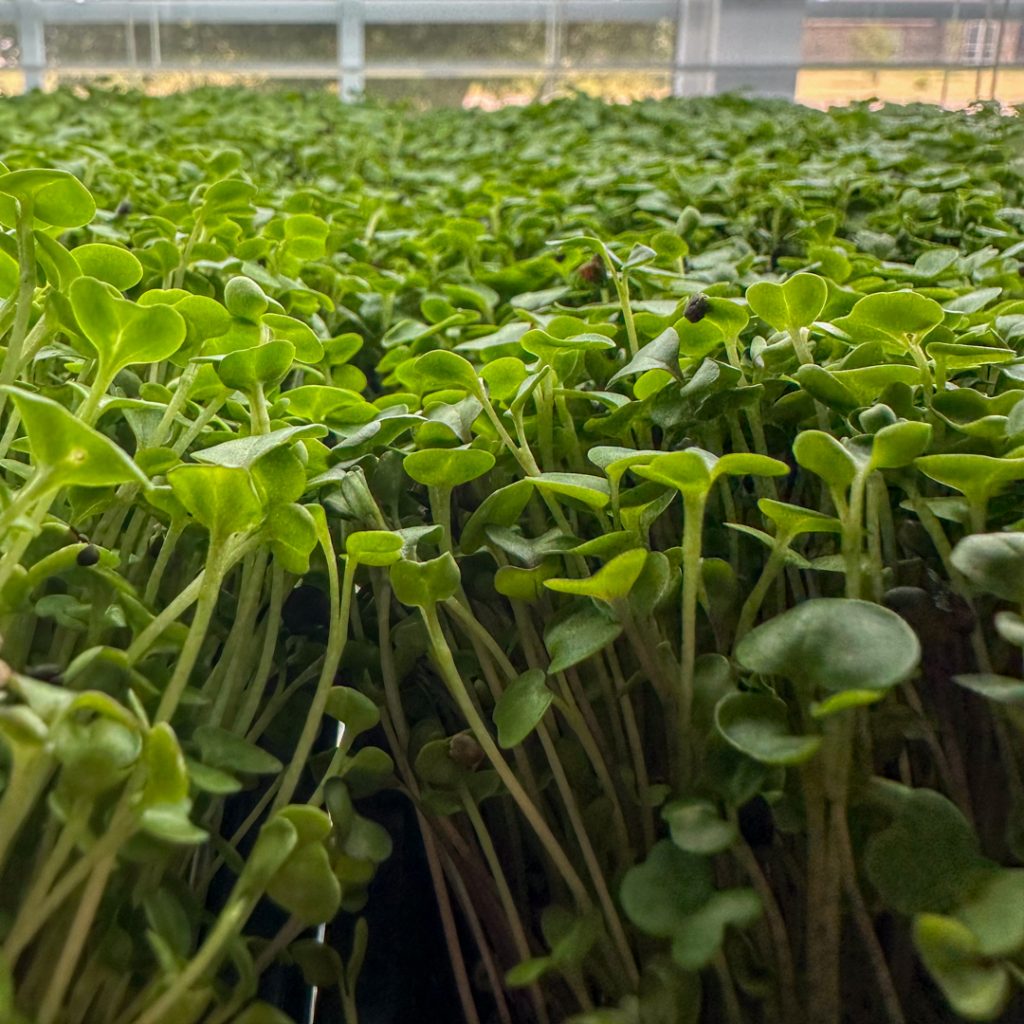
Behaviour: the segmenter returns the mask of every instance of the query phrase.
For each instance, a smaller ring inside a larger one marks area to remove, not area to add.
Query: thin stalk
[[[256,742],[269,726],[282,709],[298,690],[318,674],[323,660],[322,655],[305,669],[298,676],[285,686],[279,686],[272,697],[268,700],[259,717],[246,734],[246,738],[251,742]],[[286,666],[282,666],[281,676],[283,676]]]
[[[209,723],[220,726],[244,678],[244,671],[249,667],[249,658],[254,648],[253,642],[257,634],[256,619],[262,594],[268,559],[268,548],[262,547],[246,558],[243,568],[243,580],[234,621],[222,657],[228,667],[224,678],[217,689],[209,715]]]
[[[449,857],[445,858],[445,872],[462,909],[495,997],[499,1021],[503,1024],[513,1024],[503,988],[501,975],[496,966],[473,901],[463,880]],[[453,965],[456,982],[467,1023],[480,1024],[480,1019],[472,995],[472,990],[460,949],[458,958]],[[458,944],[457,933],[453,932],[452,939]]]
[[[923,397],[927,408],[931,408],[935,387],[935,383],[932,371],[927,358],[918,342],[911,338],[908,342],[908,348],[920,373]]]
[[[806,1019],[810,1024],[839,1024],[838,936],[834,925],[838,924],[836,878],[832,875],[826,798],[819,764],[813,763],[804,769],[803,776],[807,839],[806,937],[805,954],[807,986],[807,1002]]]
[[[290,762],[285,771],[273,807],[275,813],[292,799],[321,726],[329,692],[334,683],[338,667],[347,642],[351,605],[357,561],[351,557],[347,558],[340,596],[340,609],[337,564],[332,551],[328,551],[326,559],[330,587],[331,613],[331,626],[321,674],[302,729]]]
[[[520,449],[512,439],[489,399],[484,393],[479,396],[483,405],[485,413],[497,432],[502,443],[514,457],[527,476],[539,476],[540,470],[532,454],[527,447]]]
[[[158,553],[146,583],[143,599],[144,604],[151,607],[155,604],[163,577],[174,551],[177,542],[184,530],[186,524],[184,519],[179,520],[172,520],[165,534]]]
[[[860,935],[871,965],[885,1010],[887,1024],[905,1024],[906,1019],[902,1009],[897,989],[886,961],[885,953],[878,939],[873,923],[857,881],[857,871],[847,819],[845,814],[835,818],[835,838],[842,869],[843,887],[850,905],[853,921]]]
[[[755,585],[750,591],[741,608],[736,626],[734,643],[738,643],[754,625],[760,610],[771,586],[784,567],[792,538],[787,534],[780,534],[776,539],[770,554]]]
[[[56,841],[44,861],[25,896],[21,902],[23,906],[32,907],[38,906],[49,892],[74,849],[86,826],[89,806],[76,808],[66,823],[61,829]]]
[[[12,408],[7,424],[2,437],[0,437],[0,459],[5,459],[8,457],[9,449],[17,437],[21,423],[21,418],[19,413],[16,408]],[[1,393],[0,397],[5,397]]]
[[[184,453],[207,425],[214,419],[227,398],[227,395],[213,399],[208,402],[186,432],[177,439],[172,447],[175,453],[179,456]]]
[[[556,785],[567,811],[574,834],[579,844],[611,931],[632,977],[637,976],[626,936],[606,883],[605,877],[592,846],[573,791],[560,760],[548,724],[542,720],[537,731]],[[450,599],[445,605],[468,630],[476,634],[493,657],[511,683],[519,674],[501,649],[471,613],[459,603]]]
[[[650,849],[654,844],[653,810],[649,805],[647,798],[650,784],[640,731],[630,695],[626,689],[626,683],[618,657],[613,646],[608,649],[607,655],[612,671],[625,733],[635,776],[644,849]]]
[[[92,426],[99,416],[101,402],[106,395],[114,376],[109,374],[102,376],[98,375],[91,386],[85,399],[78,407],[75,412],[76,417],[87,425]]]
[[[28,522],[23,530],[10,542],[10,546],[0,559],[0,592],[5,587],[19,564],[21,559],[38,532],[40,527],[48,512],[53,498],[53,491],[37,500],[36,506],[27,513]]]
[[[0,798],[0,872],[2,872],[15,840],[44,790],[53,770],[54,763],[51,757],[41,750],[27,765],[14,761],[10,769],[3,794]]]
[[[747,874],[760,898],[771,940],[778,971],[780,1004],[784,1021],[797,1021],[799,1017],[794,961],[786,922],[772,889],[754,853],[741,835],[734,844],[731,851]],[[731,819],[736,826],[736,813],[731,811]]]
[[[839,1024],[841,1017],[840,958],[841,944],[841,887],[843,874],[838,836],[844,826],[852,750],[853,720],[849,715],[826,720],[826,736],[818,759],[805,766],[803,776],[808,828],[807,946],[808,998],[808,1019],[815,1024]]]
[[[191,389],[200,370],[200,364],[196,362],[190,362],[183,370],[179,377],[173,394],[155,431],[154,436],[150,443],[150,447],[157,447],[163,444],[180,413],[187,403]]]
[[[882,527],[879,512],[879,502],[876,496],[880,478],[877,473],[872,473],[869,480],[866,497],[867,527],[867,546],[869,558],[869,580],[871,599],[876,602],[881,602],[883,595],[883,574],[885,563],[883,559],[882,543]]]
[[[724,953],[720,949],[715,955],[712,963],[719,982],[727,1024],[744,1024],[744,1017]]]
[[[842,545],[846,569],[846,598],[861,598],[861,592],[864,506],[865,493],[869,474],[862,471],[857,473],[850,487],[849,505],[842,515]]]
[[[235,898],[218,916],[216,923],[198,952],[158,999],[134,1019],[133,1024],[161,1024],[174,1009],[180,999],[210,970],[214,967],[222,955],[224,946],[240,931],[252,911],[252,900],[244,898]]]
[[[273,658],[278,644],[280,623],[284,597],[284,571],[277,563],[272,566],[269,607],[267,613],[262,646],[257,667],[249,683],[247,691],[233,722],[233,731],[244,736],[255,717],[265,693],[266,688],[273,666]]]
[[[530,958],[531,950],[524,926],[499,856],[485,822],[467,787],[460,786],[460,798],[465,812],[475,833],[497,889],[500,900],[518,956],[524,961]],[[538,1020],[545,1024],[549,1021],[539,986],[535,982],[528,989]]]
[[[471,730],[515,802],[532,828],[580,907],[586,909],[590,904],[590,898],[579,876],[535,804],[531,800],[490,734],[468,692],[455,664],[434,606],[421,608],[435,662],[445,683]]]
[[[129,665],[138,661],[170,626],[198,599],[206,583],[208,575],[208,566],[204,568],[139,634],[125,652]],[[247,553],[260,542],[260,538],[254,535],[236,541],[225,546],[223,560],[218,559],[222,573],[221,578]]]
[[[13,970],[20,955],[43,926],[65,901],[92,873],[94,868],[107,856],[116,853],[135,831],[134,823],[126,817],[115,815],[106,833],[73,865],[61,875],[60,879],[40,903],[33,905],[23,904],[3,944],[2,955]]]
[[[88,938],[109,878],[116,864],[117,856],[112,851],[95,866],[87,883],[64,943],[62,951],[53,971],[42,1006],[37,1016],[38,1024],[52,1024],[60,1012],[65,993],[73,975],[83,948]]]
[[[207,558],[199,590],[195,614],[189,628],[187,637],[176,662],[174,671],[163,694],[154,719],[155,723],[169,721],[176,710],[200,655],[220,594],[221,584],[227,571],[229,562],[221,538],[211,537]]]
[[[18,200],[18,212],[16,220],[16,235],[18,250],[19,268],[17,294],[14,317],[6,348],[6,354],[0,369],[0,385],[14,384],[22,363],[24,342],[27,334],[36,282],[35,242],[32,231],[33,217],[33,205],[30,199]],[[8,395],[0,391],[0,413],[4,409]]]
[[[620,917],[610,893],[604,873],[598,860],[581,814],[573,790],[559,758],[550,728],[542,721],[538,728],[538,734],[552,770],[552,775],[568,814],[572,828],[596,891],[606,922],[626,971],[628,982],[635,987],[639,982],[639,973]]]
[[[203,230],[203,218],[201,211],[197,214],[195,222],[183,249],[181,262],[172,274],[171,287],[181,288],[190,262],[193,249],[202,236]]]
[[[266,434],[270,432],[271,428],[269,409],[262,384],[257,383],[250,394],[250,405],[251,429],[253,434]]]
[[[639,345],[634,316],[631,306],[627,275],[618,273],[606,260],[606,264],[609,268],[622,312],[631,357],[636,356],[639,350]]]
[[[308,927],[300,918],[292,915],[281,927],[273,938],[261,951],[254,965],[257,976],[261,974],[271,965],[278,955]]]
[[[553,383],[551,374],[545,374],[534,391],[534,400],[537,416],[537,428],[542,466],[555,467],[553,424]]]
[[[433,521],[442,527],[442,535],[440,549],[442,553],[453,551],[452,517],[452,487],[445,485],[431,486],[428,489],[429,502]]]
[[[706,500],[706,494],[684,494],[684,525],[682,545],[683,582],[681,608],[681,630],[679,728],[683,743],[682,753],[685,765],[680,766],[684,776],[689,774],[687,740],[690,733],[694,685],[697,638],[697,611],[700,586],[702,547],[703,519]]]
[[[479,1014],[476,1008],[454,917],[448,886],[440,860],[435,836],[422,812],[417,806],[416,815],[436,899],[446,945],[465,1024],[480,1024]],[[378,627],[378,637],[386,703],[395,734],[395,741],[392,745],[396,760],[403,774],[415,786],[415,780],[408,768],[406,753],[409,731],[395,673],[394,659],[390,636],[390,584],[386,571],[374,570],[372,575]]]

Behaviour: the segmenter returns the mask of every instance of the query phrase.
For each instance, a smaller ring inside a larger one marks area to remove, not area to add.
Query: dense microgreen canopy
[[[331,1020],[430,1019],[547,1024],[876,1024],[1022,1019],[1024,642],[1024,190],[1018,173],[1021,123],[987,106],[961,116],[918,107],[820,112],[734,97],[610,108],[583,98],[488,114],[340,104],[325,92],[198,91],[167,98],[60,91],[0,103],[0,1017],[21,1024],[289,1024],[315,1003]],[[390,856],[406,858],[387,879],[374,880]]]

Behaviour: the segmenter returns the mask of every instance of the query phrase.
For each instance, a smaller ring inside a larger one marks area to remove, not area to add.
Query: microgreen
[[[328,94],[203,90],[164,99],[60,90],[0,104],[0,1013],[18,1024],[288,1024],[316,1006],[348,1024],[381,1016],[377,993],[424,992],[400,966],[402,942],[444,949],[451,973],[429,967],[431,999],[450,979],[455,1021],[615,1024],[858,1024],[1020,1019],[1024,955],[1021,866],[1024,849],[1024,583],[1024,254],[1019,120],[985,107],[963,116],[921,108],[819,112],[734,97],[611,108],[581,98],[490,115],[339,104]],[[395,1019],[438,1015],[418,995]],[[392,843],[398,805],[416,833]]]

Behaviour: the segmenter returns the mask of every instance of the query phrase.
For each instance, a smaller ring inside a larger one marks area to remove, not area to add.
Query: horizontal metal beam
[[[50,64],[47,70],[54,74],[81,77],[114,72],[147,75],[164,73],[249,75],[288,78],[331,79],[337,76],[337,64],[328,62],[212,62],[190,63],[164,61],[157,65],[105,62],[101,64]],[[364,72],[366,79],[452,79],[486,77],[515,77],[547,74],[551,70],[543,63],[457,62],[424,63],[367,63]],[[873,64],[799,63],[776,63],[687,65],[686,71],[698,72],[723,72],[876,71],[976,72],[977,65],[930,63]],[[620,74],[625,72],[659,74],[668,74],[673,70],[669,64],[622,63],[606,64],[582,63],[557,69],[557,76]],[[1000,71],[1024,70],[1024,62],[1000,64]],[[980,70],[992,70],[986,64]]]
[[[268,0],[64,0],[38,0],[35,6],[44,22],[55,24],[103,24],[156,19],[163,23],[230,24],[333,24],[337,21],[338,0],[289,0],[285,3]],[[363,5],[363,19],[366,24],[451,24],[543,22],[551,6],[546,0],[371,0]],[[562,0],[562,19],[571,22],[645,22],[674,19],[678,4],[673,0]]]
[[[6,21],[5,10],[10,9],[13,22],[20,6],[33,6],[44,22],[55,24],[99,24],[156,19],[164,23],[229,24],[335,24],[339,0],[111,0],[1,0],[0,21]],[[370,0],[362,6],[365,24],[432,24],[515,23],[544,21],[550,8],[549,0]],[[953,0],[809,0],[806,11],[808,18],[862,18],[873,21],[904,17],[948,19],[957,8]],[[569,23],[675,21],[678,9],[678,0],[561,0],[560,18]],[[960,0],[960,18],[983,18],[987,0]],[[733,0],[731,6],[755,8],[772,0]]]

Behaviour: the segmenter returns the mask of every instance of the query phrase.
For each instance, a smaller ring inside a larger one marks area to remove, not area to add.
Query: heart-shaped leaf
[[[1008,532],[999,534],[977,534],[966,537],[953,549],[952,564],[978,589],[1004,599],[1019,603],[1024,602],[1024,532]]]
[[[458,566],[451,554],[447,552],[438,558],[424,562],[417,562],[404,559],[390,566],[390,580],[396,598],[405,605],[424,608],[430,607],[453,596],[459,587],[461,578]]]
[[[492,717],[498,732],[498,739],[501,746],[507,749],[522,743],[539,724],[554,698],[552,691],[547,687],[545,673],[538,669],[531,669],[521,675],[507,687],[495,705]]]
[[[470,448],[466,449],[421,449],[406,456],[402,464],[406,473],[419,483],[436,487],[455,487],[469,482],[489,472],[495,463],[494,456],[486,451]]]
[[[54,489],[65,486],[104,487],[125,483],[148,485],[148,479],[127,454],[104,435],[84,424],[65,408],[52,400],[18,388],[3,388],[11,396],[24,423],[35,464],[45,473],[49,487]]]
[[[821,314],[828,297],[828,290],[825,280],[817,275],[808,273],[798,273],[781,285],[768,282],[758,282],[747,289],[746,298],[753,312],[777,331],[809,327]]]
[[[263,515],[263,507],[252,481],[251,474],[243,468],[209,465],[180,465],[169,472],[167,478],[175,496],[190,514],[208,530],[213,537],[220,541],[235,533],[243,533],[258,527]]]
[[[867,601],[837,598],[819,598],[806,601],[757,627],[742,639],[736,649],[737,660],[749,670],[763,674],[785,676],[800,684],[806,694],[821,689],[831,694],[847,690],[885,690],[906,679],[915,669],[920,658],[920,646],[917,636],[906,622],[893,611]]]
[[[583,579],[549,579],[543,584],[549,589],[559,592],[592,597],[610,604],[626,597],[641,574],[647,557],[647,552],[643,549],[632,549],[613,558],[593,575]]]
[[[734,693],[723,697],[716,707],[715,720],[718,731],[727,742],[743,754],[762,763],[775,766],[788,766],[801,764],[814,756],[821,744],[821,737],[796,735],[790,731],[788,710],[783,702],[769,695],[750,693]]]
[[[62,228],[75,228],[90,223],[95,213],[96,207],[93,198],[84,185],[68,172],[52,169],[30,168],[0,174],[0,194],[30,205],[34,216],[41,222]],[[0,205],[0,220],[8,226],[14,227],[13,211],[5,205]]]

